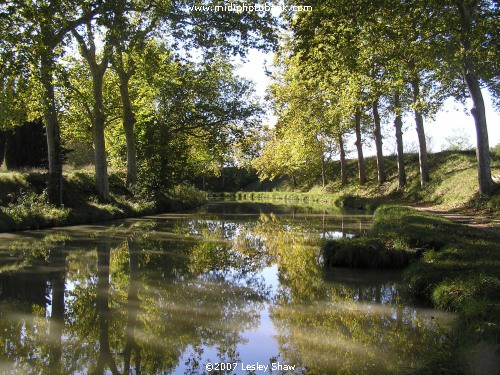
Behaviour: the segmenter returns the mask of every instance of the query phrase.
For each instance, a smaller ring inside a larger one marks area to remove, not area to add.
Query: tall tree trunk
[[[326,185],[326,175],[325,164],[325,160],[324,155],[321,155],[321,169],[322,183],[322,187],[325,187]]]
[[[462,68],[463,76],[468,88],[473,105],[470,111],[474,119],[476,130],[477,142],[476,153],[478,169],[479,194],[490,194],[496,186],[491,176],[491,166],[487,125],[484,100],[481,91],[479,80],[471,55],[472,46],[468,36],[472,31],[472,24],[474,20],[474,11],[473,7],[477,7],[477,4],[472,4],[463,0],[456,0],[455,2],[459,10],[460,15],[461,29],[462,63]]]
[[[7,133],[4,131],[0,131],[0,167],[3,163],[5,158],[5,154],[7,137]]]
[[[366,182],[366,172],[365,163],[364,159],[362,146],[361,129],[361,113],[359,109],[355,112],[355,126],[356,140],[355,144],[357,149],[358,159],[358,163],[359,181],[360,185],[364,185]]]
[[[397,151],[398,182],[398,190],[402,190],[406,183],[406,178],[404,156],[402,122],[400,107],[401,106],[399,92],[396,91],[394,95],[395,119],[394,123],[396,135]]]
[[[93,125],[92,129],[93,133],[95,169],[96,188],[100,202],[110,202],[110,197],[105,140],[104,130],[105,128],[106,116],[104,112],[103,97],[103,79],[108,66],[108,58],[109,50],[107,45],[105,45],[102,59],[100,63],[97,62],[96,49],[93,32],[92,31],[92,26],[88,23],[87,30],[88,46],[85,40],[75,29],[71,31],[79,43],[81,53],[87,62],[92,76],[93,86],[93,107],[92,111],[93,121]]]
[[[120,84],[120,91],[123,110],[123,126],[126,140],[127,162],[126,185],[130,188],[136,184],[137,180],[137,159],[136,140],[134,131],[134,127],[136,122],[136,118],[132,109],[129,92],[129,82],[132,75],[134,74],[135,70],[133,63],[132,63],[127,72],[124,66],[122,54],[123,53],[119,52],[118,62],[115,67],[119,76]]]
[[[43,113],[46,131],[48,154],[48,162],[49,166],[47,192],[48,202],[57,206],[61,206],[63,202],[62,152],[61,149],[60,126],[57,118],[53,79],[54,63],[54,59],[52,52],[48,52],[42,56],[40,62],[41,78],[43,89]]]
[[[105,202],[109,202],[110,198],[109,183],[108,179],[106,151],[104,130],[106,117],[103,110],[103,79],[106,66],[99,66],[96,70],[92,69],[93,81],[94,109],[93,107],[94,117],[93,135],[95,158],[96,187],[100,201]]]
[[[377,168],[378,184],[380,185],[384,183],[386,178],[383,155],[382,145],[381,124],[379,112],[378,107],[378,98],[372,102],[372,106],[374,122],[374,128],[373,133],[375,138],[376,152],[377,164]]]
[[[343,135],[339,133],[338,137],[338,141],[340,157],[341,180],[341,184],[344,185],[348,184],[347,167],[346,158],[344,146]]]
[[[419,157],[420,175],[420,179],[421,187],[424,187],[427,182],[429,182],[429,173],[427,159],[427,150],[425,134],[423,117],[420,110],[418,108],[418,103],[420,95],[420,80],[417,74],[411,82],[412,87],[413,91],[413,99],[416,106],[414,110],[414,114],[417,134],[419,143]]]

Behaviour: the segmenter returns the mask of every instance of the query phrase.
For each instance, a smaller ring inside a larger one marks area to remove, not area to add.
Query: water
[[[370,225],[371,216],[332,209],[297,207],[250,203],[218,202],[192,213],[168,214],[99,225],[0,235],[0,373],[36,374],[40,373],[69,374],[103,373],[158,374],[389,374],[417,368],[445,346],[451,315],[418,306],[405,298],[399,274],[389,271],[359,271],[323,268],[320,249],[322,239],[345,237],[364,233]]]

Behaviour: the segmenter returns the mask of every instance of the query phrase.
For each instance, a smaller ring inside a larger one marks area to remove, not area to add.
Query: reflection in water
[[[96,304],[98,327],[99,325],[99,350],[96,368],[93,373],[98,374],[102,374],[105,368],[109,368],[113,375],[118,374],[118,370],[110,350],[109,336],[110,320],[112,319],[109,304],[109,279],[110,253],[111,247],[108,241],[98,242],[97,249],[97,299]]]
[[[447,315],[410,306],[401,293],[398,274],[357,272],[339,269],[324,270],[318,245],[326,238],[346,236],[364,232],[369,224],[367,215],[350,216],[324,210],[278,207],[254,204],[213,204],[199,213],[159,215],[156,219],[130,220],[110,227],[70,228],[55,236],[39,237],[43,232],[19,234],[17,239],[2,242],[0,253],[0,372],[67,374],[74,373],[151,374],[158,373],[195,374],[206,373],[205,366],[209,361],[238,363],[237,369],[218,373],[260,373],[242,367],[247,365],[279,363],[296,366],[290,373],[324,374],[397,373],[409,368],[414,369],[445,345]]]
[[[127,323],[125,332],[126,334],[126,342],[124,352],[124,374],[130,374],[132,355],[133,353],[135,358],[134,365],[137,375],[141,375],[141,349],[135,337],[136,335],[136,328],[138,324],[138,314],[140,307],[140,302],[138,296],[140,286],[139,261],[139,244],[133,238],[128,238],[127,242],[129,257],[129,286],[126,307],[127,305]]]

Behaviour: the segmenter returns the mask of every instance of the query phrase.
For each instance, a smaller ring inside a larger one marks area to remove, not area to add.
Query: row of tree
[[[126,160],[127,183],[130,188],[137,184],[138,172],[144,171],[146,182],[154,188],[173,180],[179,171],[188,175],[190,168],[210,168],[227,145],[244,132],[245,126],[254,122],[260,110],[250,97],[252,86],[234,75],[229,56],[245,53],[249,48],[271,48],[275,40],[274,21],[270,13],[207,12],[195,7],[196,1],[87,0],[41,1],[11,0],[0,3],[0,127],[5,130],[36,118],[43,118],[47,137],[48,185],[48,202],[58,205],[62,204],[62,156],[63,142],[67,148],[77,148],[90,142],[93,148],[97,190],[100,200],[109,202],[108,159]]]
[[[436,2],[418,1],[361,1],[331,0],[306,2],[313,7],[313,12],[302,12],[288,15],[288,29],[276,60],[273,85],[270,90],[278,120],[276,128],[272,131],[261,156],[253,163],[263,177],[294,174],[306,165],[321,170],[324,180],[326,163],[332,155],[339,154],[342,183],[347,183],[345,148],[345,136],[355,133],[360,185],[367,182],[363,154],[363,137],[374,139],[377,161],[378,183],[382,184],[386,178],[383,155],[381,123],[383,117],[393,118],[396,143],[400,189],[406,184],[403,150],[403,114],[413,111],[419,144],[420,180],[422,186],[429,181],[424,117],[432,117],[441,107],[446,98],[453,97],[463,102],[469,97],[473,104],[471,111],[476,126],[479,193],[490,194],[495,187],[491,174],[488,135],[484,102],[481,89],[487,87],[497,100],[500,96],[500,65],[498,46],[500,42],[500,8],[498,2],[487,0],[460,0]]]

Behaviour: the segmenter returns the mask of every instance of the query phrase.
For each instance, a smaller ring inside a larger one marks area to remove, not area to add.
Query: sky
[[[441,111],[436,115],[434,120],[430,119],[424,119],[424,127],[427,135],[430,139],[428,152],[438,152],[447,144],[446,138],[457,134],[464,135],[468,138],[471,145],[475,147],[476,143],[476,139],[474,122],[470,113],[471,103],[466,104],[466,108],[461,104],[449,98],[445,103]],[[273,53],[265,53],[255,50],[251,50],[247,58],[247,61],[242,63],[237,72],[239,75],[252,80],[255,84],[256,94],[263,98],[267,87],[270,82],[265,73],[266,67],[269,71],[273,60]],[[494,111],[489,93],[483,91],[486,107],[486,115],[488,126],[489,142],[491,148],[500,143],[500,113]],[[412,115],[410,114],[403,118],[407,130],[403,135],[404,141],[409,147],[416,146],[417,142],[416,130],[414,130],[414,121]],[[388,136],[385,141],[386,151],[393,151],[393,140],[390,136],[392,130],[392,126],[385,125],[385,129]],[[271,114],[265,121],[265,123],[274,124],[276,120]],[[374,154],[374,150],[368,144],[366,155]],[[388,122],[392,124],[394,119],[390,118]]]

